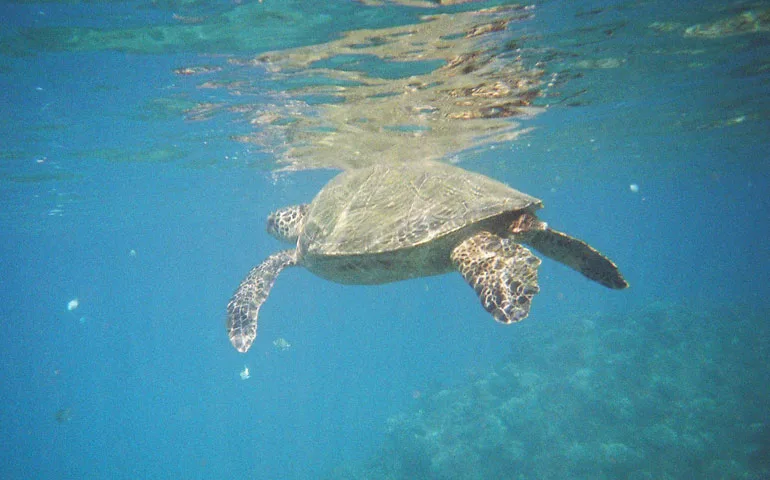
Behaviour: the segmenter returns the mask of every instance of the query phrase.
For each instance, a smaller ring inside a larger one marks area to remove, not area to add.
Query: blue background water
[[[35,46],[25,55],[2,55],[0,122],[0,329],[0,426],[0,475],[4,478],[314,478],[339,465],[376,454],[388,417],[415,408],[416,397],[476,377],[509,354],[511,345],[559,328],[564,319],[602,312],[633,312],[653,302],[683,303],[704,311],[726,304],[743,305],[766,322],[770,255],[767,246],[769,202],[768,33],[680,43],[694,49],[707,42],[708,60],[651,53],[673,37],[627,36],[601,48],[579,47],[586,53],[627,58],[623,68],[584,71],[592,102],[578,107],[556,106],[530,122],[538,128],[528,137],[478,154],[466,165],[544,199],[544,218],[558,228],[589,240],[619,264],[633,288],[621,293],[604,290],[551,261],[541,267],[541,290],[529,319],[513,328],[496,325],[480,307],[473,293],[457,274],[373,287],[339,286],[295,268],[283,273],[264,308],[257,342],[246,356],[229,346],[223,327],[225,302],[248,269],[280,246],[263,232],[264,217],[277,206],[308,201],[333,173],[315,170],[276,177],[255,165],[270,159],[228,138],[244,127],[221,117],[200,124],[155,111],[152,103],[170,91],[196,96],[194,84],[172,70],[199,60],[200,51],[218,51],[216,44],[151,54],[112,50],[65,52]],[[9,3],[0,12],[12,35],[26,26],[99,26],[165,24],[176,6],[135,9],[142,4]],[[566,15],[560,1],[538,4],[536,25],[543,44],[565,41],[564,34],[587,24],[626,20],[641,33],[653,20],[712,21],[720,17],[720,9],[650,3],[634,12],[612,11],[601,18]],[[356,19],[355,27],[401,23],[414,15],[401,8],[366,9],[352,2],[333,2],[332,6],[290,4],[311,20],[324,15]],[[324,41],[352,25],[327,21],[328,29],[285,40],[287,45]],[[254,52],[275,48],[275,38],[247,47]],[[273,347],[272,341],[282,336],[293,345],[284,352]],[[765,66],[752,75],[736,73],[751,63]],[[758,398],[770,398],[767,384],[753,386]],[[67,409],[71,419],[57,423],[56,413]],[[238,374],[246,364],[252,377],[242,382]],[[75,297],[80,306],[70,313],[66,304]],[[228,11],[230,4],[211,6],[212,11]],[[636,348],[643,352],[648,341],[641,337]],[[726,124],[743,115],[747,121]]]

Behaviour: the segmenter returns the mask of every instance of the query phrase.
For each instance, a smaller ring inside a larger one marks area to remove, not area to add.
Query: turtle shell
[[[343,172],[331,180],[316,196],[310,206],[299,244],[300,254],[305,257],[340,256],[364,256],[395,252],[425,245],[457,232],[467,227],[507,212],[541,208],[542,202],[536,198],[522,193],[488,177],[446,164],[435,162],[384,164]]]

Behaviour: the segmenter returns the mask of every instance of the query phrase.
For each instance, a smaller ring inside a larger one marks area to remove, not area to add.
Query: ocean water
[[[103,2],[4,2],[0,7],[0,330],[0,478],[215,478],[770,479],[770,327],[768,323],[770,264],[770,2],[534,2],[521,9],[502,1],[442,5],[428,1],[134,1]],[[277,207],[306,202],[341,168],[393,159],[417,161],[423,158],[441,159],[487,175],[543,199],[548,224],[586,240],[615,261],[631,285],[626,291],[607,290],[548,258],[540,267],[540,288],[528,319],[509,327],[494,322],[459,275],[445,275],[376,286],[343,286],[294,268],[282,273],[261,312],[257,340],[246,355],[232,349],[224,327],[227,301],[248,270],[282,246],[265,232],[265,216]],[[521,92],[511,101],[501,85]]]

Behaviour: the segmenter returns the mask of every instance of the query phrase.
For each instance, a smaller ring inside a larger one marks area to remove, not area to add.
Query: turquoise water
[[[325,151],[317,137],[341,128],[332,116],[349,104],[352,117],[375,116],[338,89],[312,85],[346,86],[351,96],[375,77],[377,98],[396,97],[387,82],[424,74],[444,63],[427,59],[410,67],[405,58],[376,59],[328,53],[341,34],[371,28],[370,43],[382,42],[385,29],[425,23],[424,15],[447,14],[456,26],[467,13],[504,1],[445,6],[265,0],[261,2],[6,2],[0,8],[4,26],[0,35],[0,273],[1,478],[524,478],[709,478],[762,479],[770,476],[770,333],[768,326],[770,118],[770,4],[766,2],[539,2],[481,43],[498,68],[515,62],[543,72],[531,113],[513,118],[526,132],[506,141],[435,145],[442,157],[544,199],[543,220],[588,241],[615,260],[632,286],[621,292],[604,289],[547,258],[540,269],[540,287],[529,318],[512,327],[496,324],[458,274],[374,286],[337,286],[300,269],[285,270],[260,313],[259,335],[247,355],[231,348],[224,327],[226,302],[249,269],[282,246],[264,232],[265,216],[276,207],[309,201],[334,173],[330,167],[351,157],[345,148],[377,121],[353,122],[357,133]],[[396,148],[424,130],[401,124],[385,130]],[[301,67],[286,60],[300,46],[324,57]],[[274,68],[254,60],[270,50]]]

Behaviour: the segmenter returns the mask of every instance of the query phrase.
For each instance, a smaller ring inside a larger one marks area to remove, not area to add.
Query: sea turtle
[[[532,297],[539,292],[537,269],[541,262],[523,243],[577,271],[608,288],[621,289],[629,286],[614,263],[586,243],[550,228],[533,213],[543,205],[541,201],[482,175],[440,162],[383,164],[342,172],[334,178],[307,204],[286,207],[269,214],[267,231],[279,239],[295,244],[295,248],[274,253],[248,273],[228,304],[227,329],[231,343],[239,352],[247,352],[256,335],[258,313],[278,275],[285,267],[301,265],[322,278],[345,284],[375,284],[458,271],[477,293],[483,306],[500,323],[518,322],[528,315]]]

